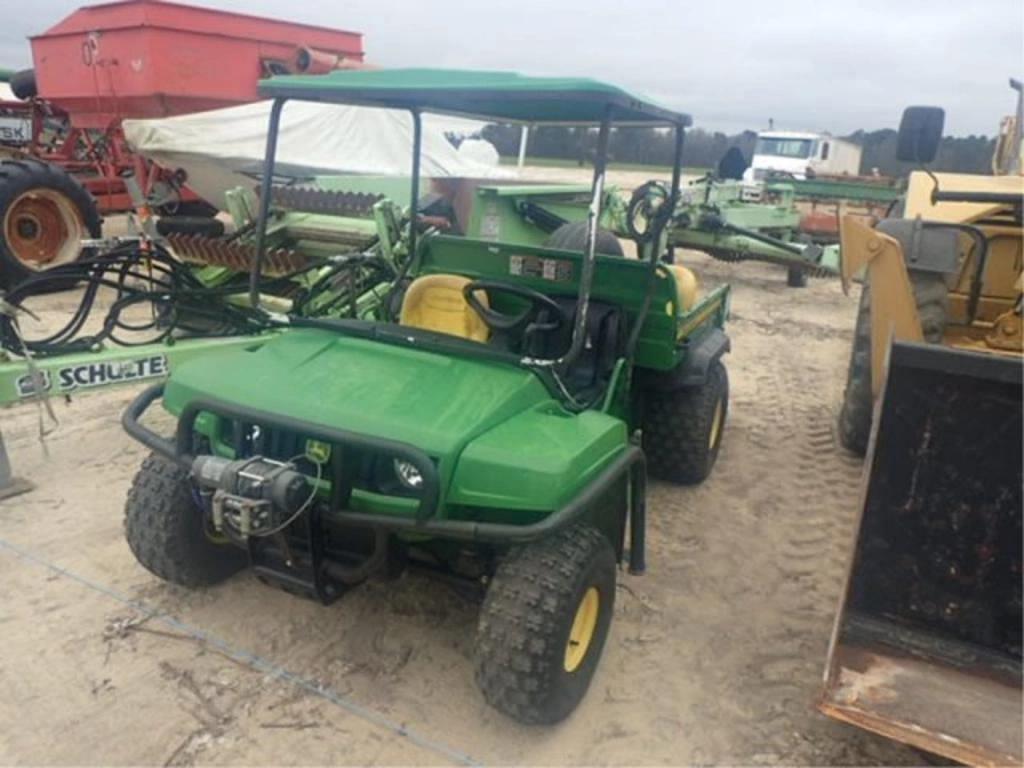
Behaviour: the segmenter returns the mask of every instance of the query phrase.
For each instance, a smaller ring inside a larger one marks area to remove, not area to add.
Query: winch
[[[199,486],[201,495],[208,499],[214,529],[219,533],[224,533],[226,528],[245,539],[251,536],[267,536],[284,529],[310,504],[316,487],[311,490],[308,478],[291,462],[281,462],[258,456],[241,459],[230,459],[209,455],[200,455],[194,459],[190,473]]]

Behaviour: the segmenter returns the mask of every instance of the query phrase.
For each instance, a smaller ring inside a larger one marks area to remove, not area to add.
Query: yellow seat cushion
[[[457,275],[440,274],[421,276],[411,283],[404,296],[400,314],[401,325],[447,334],[479,342],[486,342],[489,337],[489,329],[464,298],[463,288],[472,281],[467,278]],[[478,293],[479,302],[485,307],[489,306],[485,292]]]
[[[692,271],[683,266],[675,264],[664,264],[665,269],[669,272],[675,282],[677,293],[677,300],[680,310],[684,312],[689,311],[697,301],[699,289],[698,280]]]

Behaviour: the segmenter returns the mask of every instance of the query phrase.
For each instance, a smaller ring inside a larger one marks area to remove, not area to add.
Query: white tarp
[[[402,111],[291,101],[283,109],[277,148],[276,167],[281,174],[302,176],[337,175],[410,176],[412,153],[412,118]],[[168,169],[184,169],[190,187],[215,206],[225,208],[224,192],[239,185],[252,185],[261,172],[271,103],[267,101],[171,118],[123,121],[124,131],[131,148]],[[427,178],[509,178],[510,172],[461,155],[445,137],[445,118],[424,117],[421,163],[421,175]]]
[[[458,153],[462,158],[494,168],[499,166],[500,162],[500,156],[497,150],[493,144],[486,140],[478,138],[466,138],[460,144],[458,148]]]

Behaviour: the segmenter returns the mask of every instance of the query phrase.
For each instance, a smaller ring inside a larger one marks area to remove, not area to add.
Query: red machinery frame
[[[161,168],[134,153],[127,144],[122,129],[122,119],[159,118],[256,101],[259,78],[278,72],[324,72],[336,67],[362,66],[363,57],[362,34],[156,0],[124,0],[81,8],[45,32],[31,38],[38,96],[23,102],[0,102],[0,111],[30,117],[33,131],[30,142],[8,148],[56,165],[75,177],[94,197],[102,214],[120,212],[133,208],[123,178],[132,174],[142,190],[158,204],[198,201],[180,170]]]

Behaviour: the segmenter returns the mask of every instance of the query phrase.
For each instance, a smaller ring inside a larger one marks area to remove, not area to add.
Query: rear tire
[[[872,425],[874,401],[872,390],[871,349],[871,301],[869,284],[865,282],[860,299],[846,386],[838,421],[838,435],[841,445],[851,452],[862,456],[866,453]],[[941,343],[948,317],[948,289],[943,275],[930,272],[911,272],[909,276],[925,341],[931,343]]]
[[[207,536],[201,511],[193,495],[193,488],[187,472],[177,465],[156,454],[151,454],[144,461],[134,479],[127,498],[124,523],[126,540],[139,563],[160,578],[185,587],[196,588],[219,583],[245,567],[247,560],[245,553],[234,546],[215,543]]]
[[[553,724],[566,718],[584,697],[599,661],[611,621],[615,597],[616,559],[610,542],[598,531],[590,526],[578,525],[566,531],[515,550],[502,560],[492,581],[480,615],[475,654],[477,683],[489,704],[514,719],[526,724]]]
[[[651,475],[660,479],[687,485],[698,484],[708,477],[717,458],[727,420],[729,388],[726,368],[719,358],[710,368],[706,381],[702,386],[663,392],[651,391],[644,394],[643,411],[643,445]]]
[[[72,263],[90,253],[92,249],[84,249],[76,242],[84,237],[99,238],[101,233],[101,220],[94,199],[82,185],[60,168],[31,158],[0,161],[0,288],[9,289],[28,278],[55,267]],[[47,286],[54,291],[72,286],[75,281],[70,279]]]
[[[544,247],[569,251],[582,252],[586,246],[588,222],[584,220],[560,225],[544,242]],[[624,253],[621,243],[615,235],[608,230],[598,227],[595,253],[603,255],[623,257]]]

